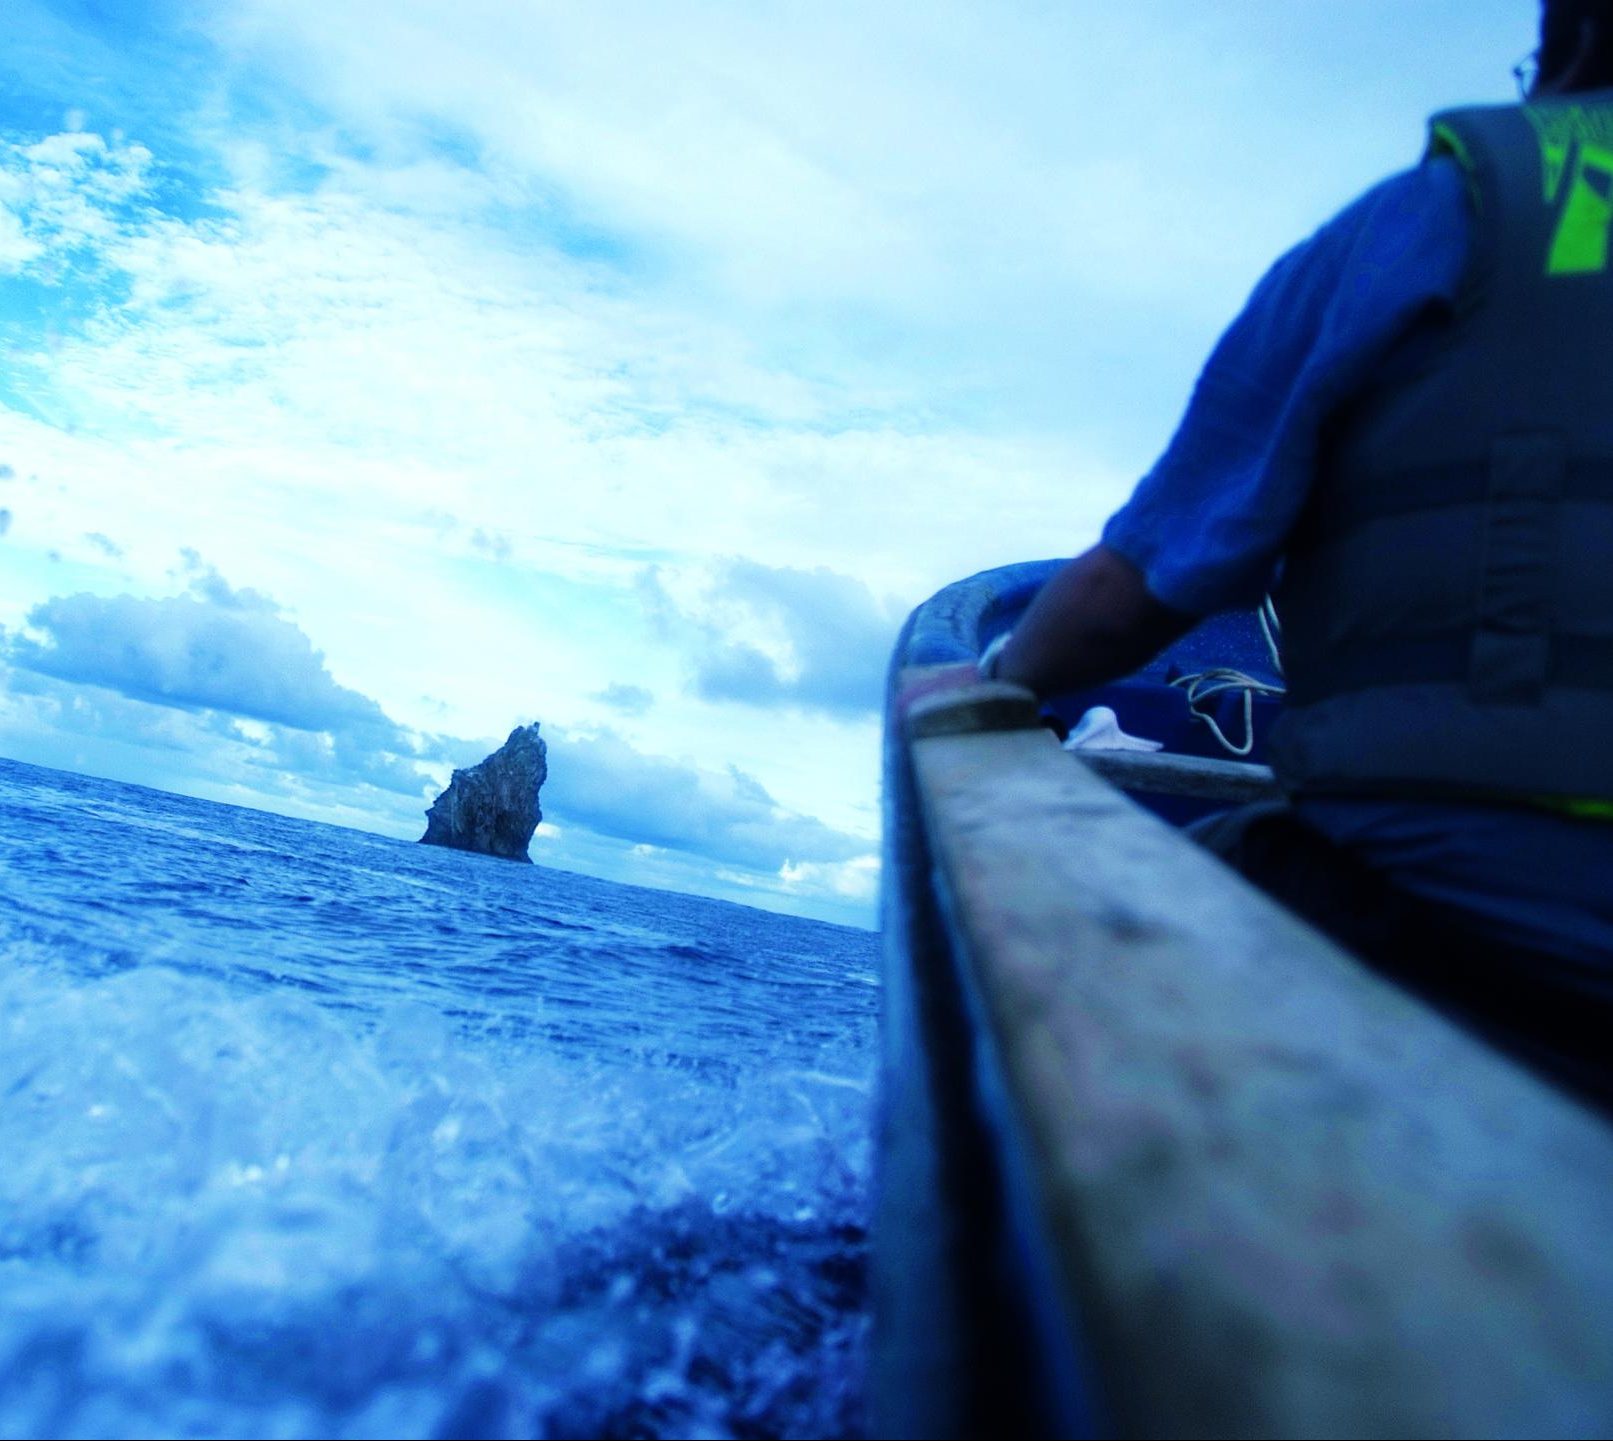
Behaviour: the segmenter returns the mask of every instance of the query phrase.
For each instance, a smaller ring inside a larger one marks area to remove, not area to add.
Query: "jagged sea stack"
[[[546,744],[539,736],[539,723],[514,729],[503,746],[473,767],[455,770],[449,785],[427,811],[428,826],[421,842],[482,853],[529,863],[528,845],[541,817],[538,792],[547,777]]]

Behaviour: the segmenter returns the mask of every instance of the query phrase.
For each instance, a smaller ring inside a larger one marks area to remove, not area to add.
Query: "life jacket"
[[[1524,801],[1613,815],[1613,499],[1613,274],[1609,267],[1613,204],[1613,90],[1516,106],[1456,110],[1433,120],[1429,156],[1451,155],[1467,176],[1472,226],[1471,261],[1456,304],[1421,316],[1368,385],[1334,413],[1324,429],[1315,488],[1291,540],[1275,598],[1283,629],[1288,698],[1270,744],[1271,763],[1290,792],[1425,793]]]

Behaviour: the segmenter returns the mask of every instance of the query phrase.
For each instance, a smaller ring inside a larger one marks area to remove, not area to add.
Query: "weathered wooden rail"
[[[1222,783],[1233,800],[1268,787],[1258,768],[1109,754],[1091,765],[1060,750],[1025,693],[994,685],[956,687],[914,670],[888,762],[899,836],[892,886],[931,887],[928,900],[888,903],[886,1166],[878,1222],[877,1427],[886,1434],[981,1434],[1002,1427],[1144,1436],[1571,1436],[1613,1434],[1613,1128],[1374,973],[1256,891],[1110,784]]]

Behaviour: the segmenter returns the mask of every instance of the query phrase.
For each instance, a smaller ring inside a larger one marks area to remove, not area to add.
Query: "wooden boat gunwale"
[[[888,684],[884,744],[882,934],[882,1083],[874,1282],[876,1335],[872,1391],[874,1435],[936,1437],[983,1434],[1096,1435],[1101,1430],[1087,1362],[1070,1343],[1074,1319],[1024,1304],[1028,1278],[1046,1264],[1044,1245],[1028,1213],[1020,1148],[996,1073],[965,975],[958,969],[937,893],[903,726],[897,715],[901,679],[910,664],[971,663],[998,626],[1041,587],[1054,562],[993,573],[992,583],[950,586],[909,617],[895,647]]]

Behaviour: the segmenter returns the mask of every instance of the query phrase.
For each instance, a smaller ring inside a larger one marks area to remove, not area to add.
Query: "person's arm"
[[[1196,618],[1165,606],[1150,593],[1139,570],[1118,553],[1101,544],[1066,564],[1042,589],[1015,628],[993,670],[996,678],[1023,685],[1043,697],[1100,684],[1134,671],[1193,626]]]

